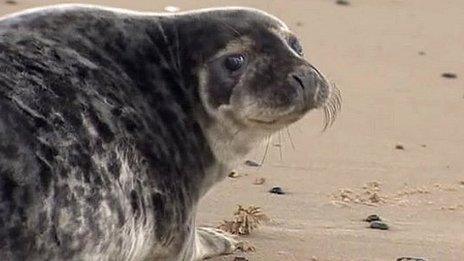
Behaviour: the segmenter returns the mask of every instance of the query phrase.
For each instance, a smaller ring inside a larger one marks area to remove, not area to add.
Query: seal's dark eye
[[[235,54],[226,58],[225,62],[225,66],[228,70],[232,71],[236,71],[242,67],[242,66],[245,62],[245,56],[242,54]]]
[[[289,40],[289,44],[292,49],[301,56],[303,55],[303,49],[300,43],[296,37],[291,37]]]

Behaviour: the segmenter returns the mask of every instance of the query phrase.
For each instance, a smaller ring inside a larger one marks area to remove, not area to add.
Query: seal
[[[59,5],[17,13],[0,19],[0,260],[196,260],[233,252],[239,245],[238,241],[215,229],[195,227],[195,215],[199,200],[211,187],[225,177],[236,162],[267,136],[301,118],[312,109],[323,108],[327,116],[326,122],[331,122],[339,108],[340,101],[338,93],[319,71],[306,60],[297,38],[282,21],[261,11],[243,8],[212,9],[173,14],[144,13],[103,7],[82,5]]]

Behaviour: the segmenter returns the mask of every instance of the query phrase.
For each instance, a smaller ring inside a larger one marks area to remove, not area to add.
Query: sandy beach
[[[251,242],[257,251],[217,258],[212,260],[232,260],[236,257],[245,257],[249,260],[393,260],[402,257],[413,257],[428,260],[464,260],[464,0],[351,0],[349,5],[340,5],[331,0],[262,0],[240,1],[231,0],[167,1],[108,0],[82,2],[147,11],[162,12],[167,5],[186,10],[217,6],[252,6],[274,14],[286,22],[301,39],[307,58],[338,86],[343,95],[343,109],[334,125],[322,133],[322,113],[317,111],[311,113],[304,119],[272,137],[266,154],[266,142],[245,159],[263,163],[262,167],[238,166],[237,177],[227,179],[212,189],[201,202],[197,220],[198,225],[218,226],[223,219],[230,219],[238,204],[259,206],[271,220],[241,239]],[[32,7],[58,3],[61,1],[16,0],[14,4],[0,0],[0,15]],[[368,223],[362,220],[371,214],[378,214],[388,226],[389,230],[370,229]],[[285,195],[272,194],[268,192],[275,185],[286,191]],[[265,182],[259,186],[252,183],[258,178],[264,178]]]

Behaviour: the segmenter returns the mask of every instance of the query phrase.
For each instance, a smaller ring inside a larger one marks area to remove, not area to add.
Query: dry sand
[[[258,7],[277,15],[289,24],[301,38],[309,60],[337,83],[343,94],[343,112],[332,128],[321,134],[321,118],[319,113],[313,113],[290,128],[294,150],[285,131],[274,137],[262,168],[244,167],[238,169],[239,177],[227,179],[212,190],[201,203],[197,223],[205,225],[218,225],[221,220],[230,218],[237,204],[261,206],[272,220],[245,239],[256,245],[256,252],[246,254],[249,260],[393,260],[403,256],[422,257],[428,260],[464,260],[464,183],[464,128],[464,0],[351,0],[351,6],[341,6],[330,0],[188,1],[120,1],[82,1],[140,10],[162,11],[165,6],[176,6],[183,10],[214,6],[237,5]],[[33,6],[56,3],[58,1],[44,1],[19,0],[15,6],[0,2],[0,15]],[[389,231],[372,230],[361,220],[371,213],[379,214],[391,226]],[[247,158],[260,162],[265,149],[263,145]],[[288,195],[276,195],[266,192],[274,185],[283,187]],[[362,187],[368,182],[378,182],[380,191]],[[446,79],[440,76],[445,72],[457,73],[458,79]],[[253,180],[265,176],[266,183],[254,186]],[[373,204],[365,190],[377,193]],[[238,254],[214,260],[231,260]],[[394,149],[399,143],[405,150]]]

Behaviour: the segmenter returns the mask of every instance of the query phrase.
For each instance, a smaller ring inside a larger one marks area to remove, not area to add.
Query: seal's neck
[[[260,132],[253,131],[235,128],[229,124],[225,124],[217,120],[215,123],[203,124],[199,123],[202,125],[203,132],[209,145],[211,151],[215,158],[215,162],[206,170],[206,174],[201,191],[202,196],[215,184],[223,180],[239,163],[256,145],[263,141],[265,136]]]
[[[254,148],[263,141],[263,140],[272,133],[266,133],[261,130],[245,128],[244,126],[239,126],[219,117],[206,124],[201,124],[205,135],[210,147],[210,148],[218,162],[232,168],[250,152]]]

